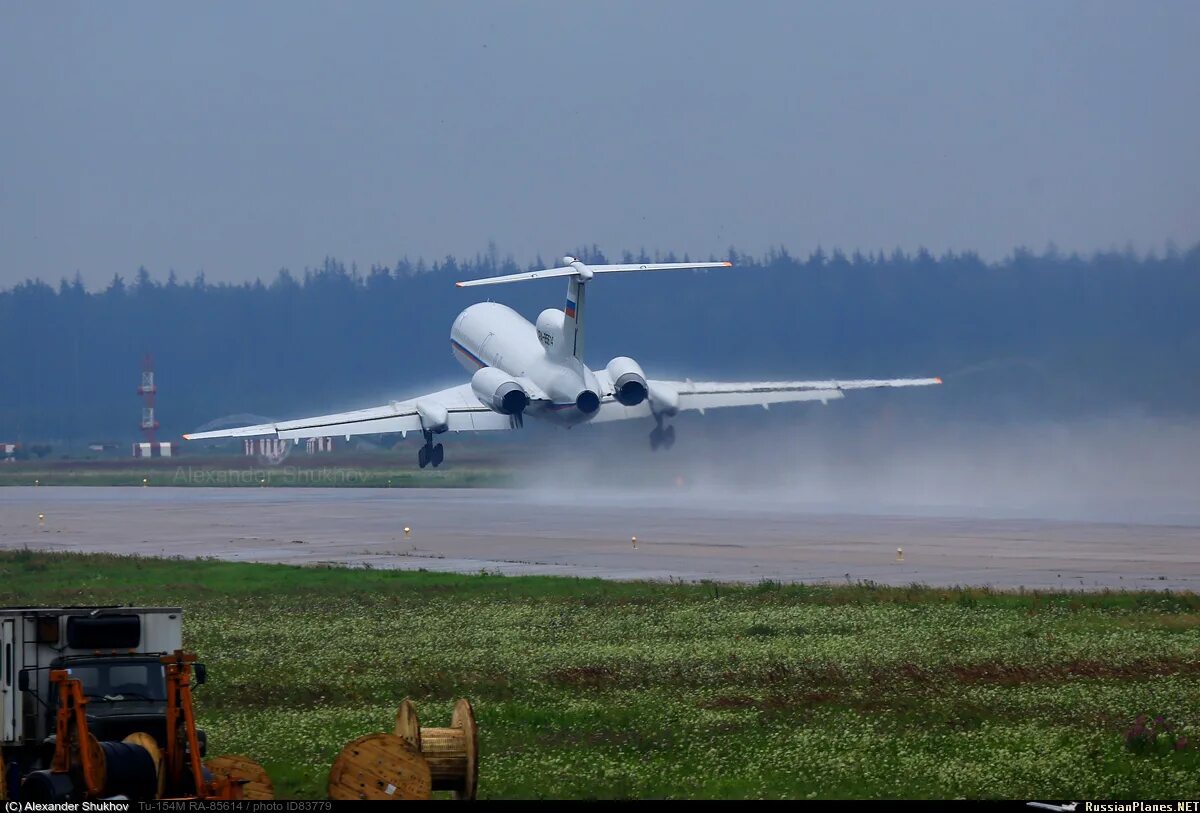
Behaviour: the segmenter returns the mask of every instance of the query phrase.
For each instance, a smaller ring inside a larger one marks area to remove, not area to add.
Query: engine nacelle
[[[523,387],[508,374],[496,368],[490,367],[483,367],[474,374],[471,381],[472,388],[479,400],[491,409],[501,414],[512,415],[522,413],[531,400]]]
[[[536,322],[536,328],[538,339],[548,353],[559,353],[563,351],[564,320],[565,316],[562,309],[553,308],[544,310],[539,316]]]
[[[636,406],[645,400],[649,392],[646,377],[640,365],[632,359],[627,357],[617,357],[609,362],[606,369],[613,383],[614,391],[614,396],[618,402],[627,407]]]

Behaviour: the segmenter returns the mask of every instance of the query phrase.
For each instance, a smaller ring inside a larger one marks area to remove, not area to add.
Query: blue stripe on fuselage
[[[458,350],[469,358],[473,362],[481,368],[488,366],[487,364],[461,344],[452,338],[451,340],[452,347]]]

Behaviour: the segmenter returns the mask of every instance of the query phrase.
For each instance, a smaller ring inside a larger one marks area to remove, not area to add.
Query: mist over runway
[[[767,494],[722,497],[719,491],[598,491],[582,496],[572,490],[496,489],[145,488],[17,487],[0,489],[0,549],[31,549],[314,565],[325,563],[382,568],[559,575],[615,579],[818,582],[871,581],[888,584],[983,585],[1006,588],[1200,590],[1200,523],[1149,524],[1038,519],[827,513]]]

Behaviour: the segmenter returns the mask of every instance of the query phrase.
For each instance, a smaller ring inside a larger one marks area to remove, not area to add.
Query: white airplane
[[[444,461],[443,444],[434,442],[435,436],[446,432],[504,430],[522,427],[524,415],[565,426],[649,417],[657,422],[649,437],[652,449],[674,445],[674,427],[663,422],[682,411],[756,405],[766,408],[775,403],[840,399],[845,390],[941,384],[941,378],[800,381],[702,382],[649,379],[637,361],[625,356],[612,359],[603,370],[592,371],[583,361],[586,288],[595,275],[626,272],[729,267],[730,262],[588,265],[567,255],[556,268],[455,283],[459,288],[559,277],[568,277],[565,308],[544,310],[533,325],[506,305],[488,302],[468,306],[453,322],[450,337],[452,352],[472,376],[469,383],[404,401],[394,401],[379,407],[288,421],[183,435],[188,440],[234,437],[268,436],[292,440],[323,436],[421,432],[425,441],[418,454],[419,467],[438,466]]]

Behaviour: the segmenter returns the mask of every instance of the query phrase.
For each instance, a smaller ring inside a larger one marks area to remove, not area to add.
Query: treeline
[[[587,357],[596,368],[619,353],[635,356],[652,375],[791,378],[943,375],[948,383],[936,396],[887,401],[897,408],[994,417],[1041,415],[1059,417],[1129,410],[1188,415],[1200,409],[1200,245],[1160,256],[1108,251],[1088,257],[1019,251],[999,263],[985,263],[973,254],[849,254],[819,251],[799,258],[779,249],[757,258],[730,251],[734,269],[604,277],[589,292]],[[157,279],[144,269],[90,292],[77,277],[56,286],[31,280],[0,293],[0,440],[78,442],[134,438],[140,413],[136,392],[143,353],[155,354],[163,436],[180,434],[224,415],[243,413],[282,418],[376,403],[466,379],[449,352],[448,327],[460,309],[488,295],[511,305],[531,319],[544,307],[562,307],[564,285],[559,280],[487,289],[457,290],[456,280],[523,270],[492,252],[468,260],[414,261],[361,269],[330,259],[298,276],[282,270],[268,282],[211,285],[204,277]],[[686,261],[687,255],[605,255],[594,247],[576,252],[588,262]],[[538,259],[530,269],[555,264]]]

